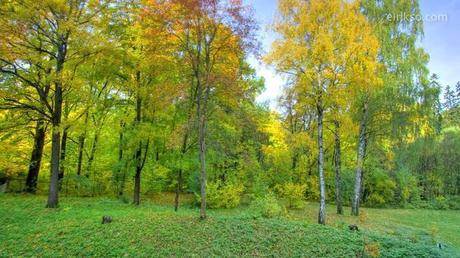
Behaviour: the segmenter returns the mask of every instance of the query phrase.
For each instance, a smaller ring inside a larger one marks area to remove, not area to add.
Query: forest
[[[430,55],[421,45],[424,33],[424,20],[392,17],[387,14],[405,13],[413,17],[422,15],[418,0],[278,0],[274,22],[266,29],[256,18],[252,1],[232,0],[1,0],[0,7],[0,225],[0,257],[41,256],[175,256],[416,257],[453,257],[460,254],[460,98],[460,85],[442,85],[440,77],[428,68]],[[267,79],[260,75],[251,59],[274,70],[285,81],[275,107],[257,99],[266,89]],[[261,45],[261,32],[277,35],[268,50]],[[393,233],[385,231],[385,220],[395,223]],[[324,241],[323,247],[305,246],[305,242]],[[106,238],[115,232],[122,235],[111,242]],[[237,235],[234,246],[227,242]],[[207,238],[213,243],[193,240]],[[80,220],[81,231],[74,231]],[[85,234],[92,235],[92,240],[85,239]]]

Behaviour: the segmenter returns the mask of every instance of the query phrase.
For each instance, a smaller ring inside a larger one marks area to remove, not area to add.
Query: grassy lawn
[[[315,225],[316,205],[308,204],[305,209],[289,211],[285,218],[275,219],[255,218],[249,209],[213,210],[209,212],[209,218],[205,221],[197,220],[198,210],[186,206],[176,213],[168,203],[169,195],[146,202],[137,208],[114,199],[102,198],[61,198],[60,209],[50,210],[44,208],[46,197],[0,195],[0,257],[23,257],[38,256],[42,257],[95,256],[113,257],[126,256],[130,257],[149,256],[233,256],[362,257],[363,253],[367,255],[378,254],[382,257],[460,257],[458,251],[452,248],[438,250],[432,242],[432,226],[435,238],[449,245],[459,247],[458,237],[460,216],[459,212],[445,211],[364,209],[368,217],[359,219],[348,216],[333,216],[333,207],[330,207],[329,226]],[[361,227],[361,232],[350,232],[345,226],[356,221]],[[102,215],[110,215],[115,220],[110,224],[101,225]]]
[[[428,236],[432,239],[460,250],[460,211],[448,210],[405,209],[385,209],[363,208],[360,210],[362,215],[358,218],[350,215],[351,208],[347,207],[344,215],[337,215],[334,206],[328,206],[328,223],[333,226],[339,227],[343,223],[348,224],[356,224],[363,228],[391,235],[404,235],[415,239],[418,237]],[[318,205],[310,202],[305,210],[290,211],[291,216],[296,219],[306,220],[312,223],[316,222]]]

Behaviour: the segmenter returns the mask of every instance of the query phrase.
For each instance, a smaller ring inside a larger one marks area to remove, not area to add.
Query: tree
[[[173,9],[177,10],[172,19],[166,21],[171,25],[168,29],[169,33],[179,41],[179,49],[183,52],[182,61],[192,72],[196,90],[195,98],[198,129],[198,137],[200,168],[200,192],[201,200],[200,219],[206,219],[206,134],[209,115],[209,104],[216,95],[232,93],[239,85],[235,82],[238,78],[238,73],[242,59],[247,52],[255,48],[254,31],[255,25],[247,7],[242,5],[241,1],[185,0],[173,1]]]
[[[447,121],[447,125],[456,126],[460,123],[460,112],[459,108],[460,104],[460,83],[459,81],[454,89],[452,86],[452,88],[448,85],[446,86],[444,94],[444,104],[443,102],[444,115]],[[439,84],[437,81],[438,78],[433,75],[432,80],[432,84],[434,84],[439,88]]]
[[[275,65],[278,70],[290,76],[296,94],[297,100],[305,106],[313,106],[316,111],[319,184],[320,188],[320,205],[318,219],[318,223],[325,224],[326,220],[326,192],[324,166],[324,148],[323,131],[325,114],[330,113],[331,106],[338,105],[346,101],[345,91],[358,92],[376,83],[376,55],[378,47],[377,41],[371,34],[371,28],[364,17],[359,12],[359,5],[338,0],[332,1],[299,1],[285,0],[279,2],[280,16],[273,29],[281,35],[281,39],[274,42],[272,51],[267,58],[268,62]]]
[[[10,73],[15,74],[19,81],[24,81],[25,77],[20,75],[18,71],[33,72],[38,80],[27,82],[27,86],[36,90],[38,98],[31,98],[32,104],[22,102],[23,97],[28,96],[21,93],[8,100],[14,106],[22,108],[26,107],[35,110],[44,116],[51,122],[52,128],[51,172],[47,207],[54,208],[58,206],[58,181],[60,165],[61,139],[61,130],[62,108],[65,91],[77,86],[71,82],[78,66],[97,51],[98,31],[94,25],[95,21],[103,18],[101,12],[107,3],[96,3],[84,1],[51,1],[39,2],[26,0],[28,1],[10,1],[3,6],[7,14],[2,16],[5,20],[4,29],[11,33],[4,48],[16,54],[7,56],[8,59],[3,60],[2,70],[8,69]]]
[[[359,209],[361,197],[364,162],[366,155],[366,150],[368,142],[368,134],[369,112],[369,94],[363,94],[361,103],[362,109],[360,114],[359,133],[358,139],[357,158],[356,171],[355,176],[354,191],[352,199],[352,215],[359,216]]]
[[[35,193],[42,157],[43,149],[45,141],[47,124],[50,118],[48,112],[50,107],[49,98],[51,87],[50,81],[43,78],[48,78],[51,71],[50,65],[48,61],[41,58],[42,55],[31,42],[36,41],[38,44],[43,45],[43,39],[39,37],[24,38],[27,29],[23,26],[16,26],[15,21],[21,18],[15,8],[10,8],[14,3],[7,3],[1,7],[1,13],[0,17],[2,25],[0,28],[0,34],[3,40],[0,43],[0,67],[2,87],[1,109],[7,109],[21,112],[32,121],[35,122],[34,142],[31,154],[25,189],[28,192]]]
[[[352,209],[352,215],[359,215],[359,203],[362,198],[363,173],[365,158],[370,155],[378,155],[371,160],[379,160],[380,164],[391,164],[387,166],[395,166],[393,156],[398,150],[418,137],[423,136],[433,131],[434,123],[425,123],[433,120],[433,108],[436,104],[439,92],[429,84],[427,64],[429,56],[417,43],[423,35],[423,21],[419,19],[400,19],[394,14],[404,14],[408,17],[417,17],[421,15],[418,1],[384,1],[362,0],[361,5],[361,11],[373,26],[373,30],[379,42],[380,47],[378,55],[380,64],[384,67],[379,71],[379,76],[383,81],[383,87],[377,92],[363,96],[359,99],[360,103],[356,107],[359,111],[357,119],[360,124],[359,148],[357,152],[358,162],[356,168],[355,185]]]

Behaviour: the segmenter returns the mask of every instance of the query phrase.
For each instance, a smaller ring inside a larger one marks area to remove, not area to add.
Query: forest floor
[[[304,209],[290,210],[280,219],[266,219],[257,217],[247,208],[223,210],[210,210],[206,221],[198,220],[198,210],[186,204],[175,213],[170,203],[172,195],[167,194],[145,200],[139,208],[111,198],[81,198],[63,197],[60,201],[60,208],[52,210],[45,209],[46,197],[42,196],[12,195],[4,194],[0,196],[0,257],[28,257],[32,256],[49,257],[89,256],[93,257],[186,256],[222,256],[343,257],[367,257],[375,255],[382,257],[460,257],[460,211],[448,211],[389,209],[363,209],[363,215],[357,218],[346,215],[335,215],[333,206],[328,207],[328,226],[316,225],[317,204],[309,203]],[[346,226],[354,222],[360,226],[360,232],[350,232]],[[104,214],[113,217],[113,222],[109,224],[101,224],[101,219]],[[435,246],[438,241],[447,246],[440,250]]]

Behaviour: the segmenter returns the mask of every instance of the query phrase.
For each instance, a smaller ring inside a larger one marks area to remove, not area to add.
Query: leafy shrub
[[[222,189],[222,197],[225,205],[223,206],[226,208],[236,207],[239,206],[241,200],[241,196],[243,192],[244,189],[242,185],[236,185],[231,184],[224,186]]]
[[[148,194],[152,194],[159,193],[161,192],[170,190],[172,188],[168,188],[170,182],[169,180],[172,176],[172,171],[164,166],[160,165],[155,165],[153,169],[154,173],[145,173],[142,177],[142,184],[141,189],[143,193]]]
[[[427,209],[433,209],[444,210],[448,209],[455,210],[460,210],[460,196],[452,196],[446,197],[442,196],[438,196],[438,197],[431,201],[418,199],[413,201],[407,205],[408,208]]]
[[[409,204],[407,206],[408,208],[425,209],[431,209],[433,208],[431,203],[427,201],[423,200],[422,200],[419,198],[413,201]]]
[[[371,207],[383,207],[389,204],[394,201],[395,192],[396,184],[390,176],[384,171],[380,169],[376,169],[370,176],[366,183],[368,189],[371,189],[369,196],[365,203]]]
[[[444,196],[439,196],[435,198],[433,207],[436,209],[445,210],[449,208],[448,201]]]
[[[297,184],[290,182],[281,185],[277,185],[275,188],[280,196],[281,196],[286,203],[288,207],[293,208],[301,208],[305,205],[304,199],[305,199],[304,195],[307,187],[305,184]]]
[[[319,198],[319,180],[317,176],[314,175],[312,176],[307,177],[306,182],[306,186],[307,184],[305,195],[307,199],[312,200],[318,200]]]
[[[62,186],[61,192],[68,195],[73,195],[86,197],[94,195],[96,186],[96,182],[89,179],[88,177],[79,175],[75,175],[69,174],[71,175],[66,175],[63,179],[61,183],[61,188]]]
[[[413,175],[406,169],[402,169],[398,171],[397,170],[395,178],[397,186],[396,192],[396,196],[398,201],[402,206],[406,206],[410,202],[414,201],[420,198],[420,190],[418,186],[417,178]]]
[[[460,196],[452,196],[448,198],[448,205],[449,209],[456,210],[460,210]]]
[[[268,184],[261,179],[259,178],[257,178],[252,186],[251,186],[249,195],[250,195],[251,200],[254,200],[260,197],[263,197],[269,190]]]
[[[259,216],[265,217],[266,218],[270,218],[279,217],[282,213],[283,210],[281,206],[280,206],[276,197],[273,193],[269,193],[263,197],[260,197],[255,200],[251,205],[251,210],[252,210]]]
[[[219,183],[215,183],[211,182],[207,184],[206,191],[206,203],[209,208],[233,208],[239,206],[241,198],[243,191],[243,186],[241,185],[230,184],[222,185]],[[196,195],[198,202],[200,201],[200,195]]]

